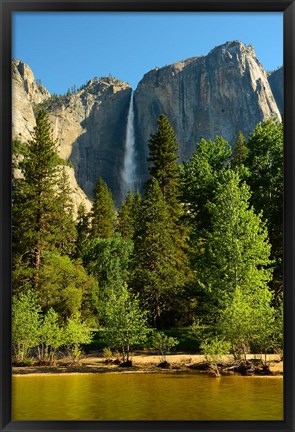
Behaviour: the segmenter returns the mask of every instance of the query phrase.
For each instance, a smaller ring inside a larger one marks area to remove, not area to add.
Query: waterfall
[[[134,102],[133,98],[135,93],[132,90],[131,96],[128,114],[127,120],[127,124],[125,144],[125,149],[124,160],[123,164],[122,177],[123,185],[122,186],[123,194],[125,197],[129,189],[133,192],[134,191],[136,176],[135,151],[134,123]]]

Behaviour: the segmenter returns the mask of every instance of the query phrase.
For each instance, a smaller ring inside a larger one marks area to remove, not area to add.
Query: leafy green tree
[[[177,294],[183,289],[184,281],[184,275],[178,271],[176,266],[177,258],[173,241],[172,230],[172,222],[158,182],[154,177],[147,185],[144,200],[142,201],[140,222],[134,240],[134,265],[132,279],[132,287],[139,295],[144,308],[149,311],[149,318],[153,325],[160,325],[160,318],[164,312],[168,312],[172,305]]]
[[[93,205],[92,210],[91,233],[92,238],[98,237],[102,238],[106,238],[110,237],[114,234],[116,222],[116,218],[114,202],[111,192],[106,184],[101,177],[99,178],[96,186]]]
[[[79,314],[75,314],[67,318],[66,324],[64,328],[64,345],[69,351],[71,357],[74,362],[78,361],[81,355],[82,351],[82,344],[91,344],[93,337],[93,333],[91,329],[86,322],[82,321]]]
[[[30,349],[38,346],[39,342],[39,332],[41,316],[41,308],[36,297],[35,293],[31,291],[27,291],[27,293],[21,293],[18,295],[14,295],[12,301],[12,344],[14,355],[17,361],[24,361],[28,357]]]
[[[68,252],[71,248],[73,231],[70,226],[71,210],[70,198],[63,188],[66,184],[59,165],[61,159],[57,155],[57,142],[53,139],[48,117],[45,111],[41,109],[38,114],[32,138],[28,143],[24,159],[20,162],[21,176],[14,180],[12,219],[13,269],[13,286],[20,292],[22,286],[31,286],[38,290],[39,286],[39,276],[43,254],[45,250],[54,251],[61,247],[61,253]],[[69,229],[70,236],[66,235]],[[14,278],[15,272],[18,279]]]
[[[126,200],[122,202],[118,212],[118,230],[122,237],[126,239],[132,239],[134,234],[134,224],[135,226],[134,217],[134,198],[132,194],[129,190],[125,199]]]
[[[273,292],[271,292],[267,289],[257,291],[252,297],[253,301],[253,313],[252,317],[254,321],[254,325],[253,338],[256,349],[258,348],[259,352],[264,354],[264,362],[266,365],[267,357],[267,353],[273,351],[277,346],[278,341],[276,337],[278,328],[278,323],[276,320],[277,316],[276,311],[272,304],[273,302]],[[283,332],[283,325],[280,329],[281,333]]]
[[[193,228],[194,239],[202,237],[202,231],[210,228],[210,213],[208,207],[208,203],[212,201],[214,196],[219,174],[228,166],[228,162],[231,155],[231,149],[227,141],[217,135],[215,141],[202,139],[196,145],[196,149],[189,162],[184,163],[182,169],[182,199],[186,206],[187,213],[192,224]]]
[[[96,307],[97,311],[102,312],[104,308],[104,305],[112,291],[119,292],[123,284],[128,281],[129,277],[130,263],[133,251],[133,241],[124,239],[117,233],[112,237],[105,239],[97,238],[90,241],[83,255],[83,261],[85,266],[88,271],[98,282],[100,288],[96,303]]]
[[[254,206],[257,212],[263,211],[263,217],[266,222],[269,233],[269,239],[272,246],[271,253],[271,258],[275,260],[274,277],[272,287],[278,297],[283,290],[283,268],[282,264],[283,254],[283,124],[271,119],[256,126],[248,141],[249,153],[245,164],[249,168],[250,176],[247,182],[250,185],[252,192],[251,202]]]
[[[167,336],[165,333],[157,331],[153,334],[152,344],[155,349],[157,349],[160,362],[166,362],[166,356],[170,351],[171,349],[177,345],[178,345],[179,341],[175,338]]]
[[[200,346],[201,351],[205,356],[206,360],[209,364],[211,373],[218,377],[220,374],[219,370],[218,363],[222,361],[224,355],[228,355],[230,348],[230,343],[222,338],[215,335],[210,337],[211,338],[204,339]]]
[[[229,303],[221,313],[220,318],[218,323],[218,327],[221,333],[230,344],[231,350],[236,359],[242,354],[244,355],[244,360],[246,360],[246,355],[250,348],[250,344],[253,340],[253,335],[255,328],[255,322],[253,314],[253,295],[246,291],[241,290],[240,287],[236,287],[232,297],[229,299]]]
[[[92,277],[88,275],[86,271],[80,263],[76,261],[72,261],[68,256],[60,256],[59,254],[45,253],[43,261],[43,265],[40,274],[40,286],[39,290],[42,308],[47,311],[51,308],[58,312],[61,319],[64,320],[70,316],[81,312],[85,319],[96,313],[95,306],[99,292],[97,281]]]
[[[231,349],[236,358],[243,353],[245,361],[247,352],[249,352],[250,346],[254,344],[256,348],[259,352],[264,353],[265,362],[266,364],[266,355],[269,350],[275,348],[275,308],[271,305],[272,295],[267,287],[260,287],[256,290],[250,289],[242,291],[239,287],[237,287],[232,298],[229,302],[228,306],[222,312],[218,325],[222,335],[231,345]]]
[[[39,337],[38,356],[41,361],[48,361],[48,360],[52,363],[56,354],[56,350],[63,345],[63,333],[62,329],[59,324],[58,319],[59,318],[57,312],[55,312],[53,308],[50,308],[43,318],[42,322],[40,324],[39,333]]]
[[[249,207],[250,194],[249,187],[244,183],[240,184],[239,176],[230,170],[224,172],[223,178],[217,186],[215,199],[210,206],[210,213],[212,220],[211,232],[207,232],[205,243],[200,250],[197,263],[197,274],[200,291],[200,300],[204,308],[203,312],[213,324],[217,321],[219,314],[224,308],[227,302],[234,294],[238,286],[244,292],[249,292],[250,288],[255,293],[257,289],[266,287],[271,278],[271,271],[268,267],[270,263],[270,247],[267,230],[260,215],[255,214],[253,207]]]
[[[130,353],[134,347],[145,342],[150,331],[147,325],[147,321],[146,312],[140,308],[138,297],[132,295],[128,292],[127,285],[123,285],[123,286],[119,293],[112,292],[106,305],[105,312],[104,340],[108,346],[118,350],[122,356],[124,362],[130,360]]]

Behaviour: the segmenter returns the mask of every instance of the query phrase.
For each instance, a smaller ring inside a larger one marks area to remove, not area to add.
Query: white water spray
[[[129,189],[132,193],[134,191],[136,176],[135,151],[134,123],[134,102],[133,98],[135,93],[132,90],[131,96],[128,114],[127,121],[127,125],[125,145],[125,150],[123,166],[122,174],[123,186],[123,190],[125,196]]]

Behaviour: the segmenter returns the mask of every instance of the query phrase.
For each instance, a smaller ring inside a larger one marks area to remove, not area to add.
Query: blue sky
[[[272,70],[283,64],[283,13],[200,13],[196,12],[184,13],[135,13],[125,12],[121,13],[109,12],[92,13],[17,12],[13,14],[12,57],[22,60],[32,68],[36,79],[40,79],[51,93],[65,93],[69,87],[82,85],[95,76],[104,76],[111,75],[128,82],[134,88],[146,72],[155,67],[160,67],[180,60],[199,55],[205,55],[213,48],[230,40],[238,40],[254,46],[257,57],[267,70]]]

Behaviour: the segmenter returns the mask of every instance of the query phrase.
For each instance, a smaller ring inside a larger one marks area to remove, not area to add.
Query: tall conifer
[[[94,200],[92,210],[91,235],[94,239],[95,237],[106,238],[110,237],[115,233],[116,218],[114,201],[112,195],[112,194],[107,185],[102,178],[99,178],[96,186]]]
[[[37,290],[39,286],[39,275],[42,257],[45,251],[56,251],[61,247],[61,253],[68,252],[72,239],[64,235],[71,224],[71,205],[66,184],[66,178],[62,176],[58,164],[61,160],[57,155],[57,142],[53,138],[47,114],[44,110],[40,110],[36,119],[36,126],[32,135],[32,139],[28,143],[25,156],[20,165],[22,176],[14,182],[13,205],[13,228],[12,232],[13,252],[13,267],[16,277],[14,286],[20,284],[21,274],[25,276],[27,286],[33,285]],[[74,229],[70,228],[70,236],[75,236]],[[61,244],[60,239],[65,236],[65,238]]]

